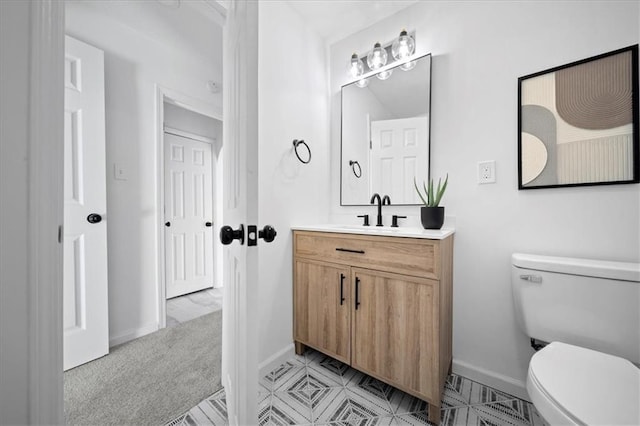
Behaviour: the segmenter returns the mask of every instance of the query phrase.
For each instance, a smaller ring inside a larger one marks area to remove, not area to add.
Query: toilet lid
[[[545,393],[565,414],[581,423],[589,425],[640,425],[640,370],[628,360],[588,349],[558,342],[553,342],[535,354],[530,361],[530,373]]]

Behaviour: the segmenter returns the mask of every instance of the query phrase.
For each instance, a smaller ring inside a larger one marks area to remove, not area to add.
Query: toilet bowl
[[[589,349],[560,342],[553,342],[535,354],[530,361],[527,379],[527,390],[534,405],[545,420],[551,425],[640,425],[640,369],[625,359]]]
[[[526,254],[512,254],[512,286],[516,318],[521,329],[531,339],[533,348],[539,348],[535,341],[552,342],[534,354],[530,360],[526,384],[527,392],[538,411],[550,425],[640,425],[640,369],[632,363],[640,364],[640,264],[634,263],[555,257]]]

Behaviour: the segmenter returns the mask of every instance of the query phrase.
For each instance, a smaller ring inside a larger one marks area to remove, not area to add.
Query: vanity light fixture
[[[408,71],[412,69],[416,66],[416,61],[409,61],[400,66],[400,70],[401,69],[404,71]]]
[[[386,49],[382,48],[380,43],[376,42],[373,49],[367,56],[367,64],[371,70],[375,70],[380,68],[387,64],[387,54]]]
[[[391,51],[393,58],[397,61],[406,59],[410,57],[415,51],[415,43],[412,37],[408,35],[406,30],[403,29],[397,39],[393,42],[392,46]]]
[[[358,56],[357,53],[353,53],[351,57],[350,66],[350,74],[355,78],[357,78],[363,74],[364,70],[364,65],[362,61]]]
[[[367,87],[369,83],[369,79],[367,78],[365,79],[360,79],[355,83],[357,87],[362,88],[363,88]]]
[[[392,74],[393,70],[392,69],[388,69],[388,70],[380,72],[381,73],[376,74],[376,77],[381,80],[385,80],[389,78]]]
[[[393,42],[391,50],[393,58],[398,61],[404,60],[408,58],[415,53],[415,42],[412,37],[408,35],[407,31],[403,29],[397,39]],[[407,71],[413,69],[416,65],[416,61],[410,61],[400,66],[401,70]]]
[[[370,72],[380,70],[386,66],[390,54],[393,62],[404,62],[398,67],[404,71],[408,71],[412,69],[416,66],[416,61],[407,61],[415,53],[416,45],[413,36],[403,29],[398,37],[391,43],[383,47],[380,42],[375,42],[373,49],[366,55],[366,67],[364,66],[363,59],[358,57],[357,53],[353,53],[350,60],[349,72],[352,78],[356,79],[355,83],[357,87],[363,88],[368,86],[370,80],[361,78],[365,73],[368,77]],[[388,67],[390,69],[385,69],[375,74],[378,79],[385,80],[389,78],[394,70]]]

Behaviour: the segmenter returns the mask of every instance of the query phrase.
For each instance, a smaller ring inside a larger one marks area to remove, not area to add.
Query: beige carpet
[[[221,366],[221,311],[217,311],[171,328],[167,328],[113,348],[107,356],[67,371],[64,376],[65,415],[68,425],[161,425],[176,418],[221,388],[220,370]]]

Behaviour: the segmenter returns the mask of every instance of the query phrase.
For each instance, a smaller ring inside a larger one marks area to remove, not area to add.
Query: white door
[[[370,194],[377,192],[389,196],[393,204],[415,204],[420,202],[414,187],[414,175],[419,183],[427,179],[429,164],[428,158],[429,146],[428,117],[416,117],[414,118],[373,121],[371,123],[371,146],[370,153],[371,181]]]
[[[165,157],[165,239],[166,297],[170,298],[212,287],[214,278],[213,267],[213,258],[212,157],[212,144],[164,132]]]
[[[256,224],[258,217],[258,121],[257,98],[258,42],[257,34],[258,22],[258,2],[229,2],[224,32],[224,53],[223,58],[224,94],[223,193],[223,223],[237,230],[243,224],[245,232],[244,245],[237,240],[223,247],[224,294],[222,350],[222,365],[223,383],[225,387],[229,425],[248,425],[257,424],[258,365],[257,354],[257,329],[258,257],[256,247],[246,250],[246,223]]]
[[[69,369],[102,356],[108,353],[108,297],[105,151],[104,72],[103,51],[67,36],[65,42],[64,188],[64,247],[63,286],[64,370]]]

